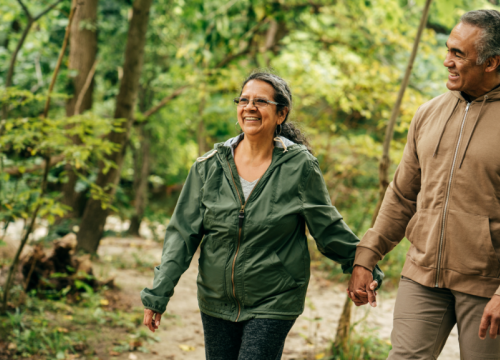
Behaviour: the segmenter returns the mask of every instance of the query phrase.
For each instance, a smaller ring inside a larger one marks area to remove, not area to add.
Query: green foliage
[[[360,335],[356,333],[352,333],[346,346],[346,350],[332,346],[331,352],[330,356],[323,357],[323,359],[338,360],[386,360],[392,347],[390,342],[383,341],[376,337]]]

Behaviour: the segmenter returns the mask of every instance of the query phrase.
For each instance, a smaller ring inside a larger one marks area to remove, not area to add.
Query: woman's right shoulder
[[[212,149],[206,153],[196,159],[194,163],[191,168],[191,171],[196,170],[199,175],[202,179],[204,183],[210,173],[214,168],[218,166],[217,155],[218,149]]]

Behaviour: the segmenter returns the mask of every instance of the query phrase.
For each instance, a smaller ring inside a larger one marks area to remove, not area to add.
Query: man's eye
[[[246,98],[240,98],[239,101],[239,103],[247,103],[250,101]]]

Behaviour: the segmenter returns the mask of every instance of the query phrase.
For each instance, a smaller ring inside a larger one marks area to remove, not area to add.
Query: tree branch
[[[57,1],[50,5],[44,10],[36,16],[35,15],[34,21],[37,21],[39,19],[51,10],[61,2],[64,0],[57,0]],[[21,0],[17,0],[19,1]]]
[[[19,170],[21,169],[17,166],[6,168],[2,171],[12,176],[20,176],[25,173],[32,173],[45,168],[46,164],[46,160],[44,160],[41,164],[32,166],[32,167],[25,169],[22,171]],[[60,155],[54,156],[50,158],[50,164],[49,166],[51,167],[63,160],[66,156],[61,154]]]
[[[144,118],[147,118],[159,111],[159,110],[171,101],[179,96],[184,90],[190,86],[191,85],[184,85],[177,89],[171,94],[162,99],[159,103],[152,108],[143,113]]]
[[[29,21],[34,21],[34,20],[31,14],[28,9],[24,4],[22,1],[23,0],[17,0],[20,5],[25,13]]]
[[[98,61],[98,59],[96,59],[93,65],[88,74],[85,82],[79,94],[76,102],[74,111],[74,115],[78,115],[80,112],[80,108],[83,101],[85,95],[90,86],[91,83],[95,72]]]
[[[50,95],[52,91],[56,81],[57,77],[66,49],[69,37],[72,22],[77,6],[74,6],[71,10],[69,17],[69,21],[67,26],[66,31],[61,50],[59,56],[52,78],[50,85],[48,90],[47,99],[44,109],[43,116],[45,118],[47,117],[50,106]]]

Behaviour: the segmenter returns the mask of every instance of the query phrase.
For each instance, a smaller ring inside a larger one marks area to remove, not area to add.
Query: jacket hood
[[[274,168],[275,167],[287,161],[304,152],[308,152],[307,148],[303,145],[297,144],[286,138],[282,136],[274,137],[275,148],[273,154],[273,161],[270,166]],[[244,137],[244,133],[227,140],[223,143],[218,143],[214,145],[214,148],[217,152],[226,156],[230,154],[234,157],[234,150],[239,143]]]

